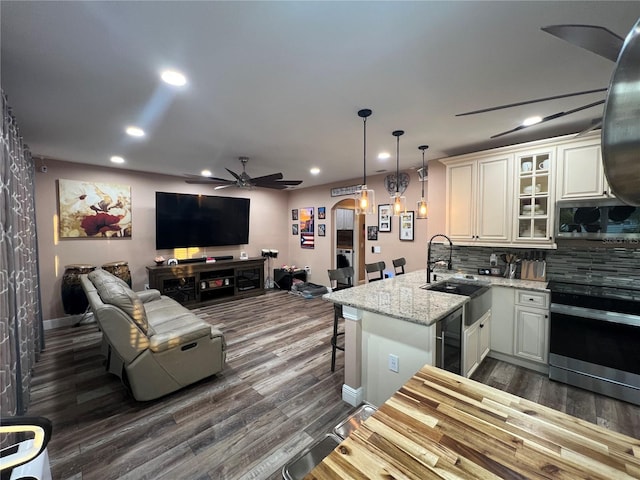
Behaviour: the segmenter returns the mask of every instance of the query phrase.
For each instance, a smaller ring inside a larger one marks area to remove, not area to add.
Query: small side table
[[[290,291],[294,278],[305,282],[307,281],[307,272],[303,269],[291,271],[282,269],[274,269],[274,282],[276,287],[282,290],[286,290]]]

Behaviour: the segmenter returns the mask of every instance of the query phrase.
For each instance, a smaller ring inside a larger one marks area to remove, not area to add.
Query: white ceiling
[[[356,114],[361,107],[374,110],[367,123],[368,175],[383,169],[395,171],[395,143],[392,130],[406,130],[400,141],[400,169],[414,168],[422,163],[418,145],[429,144],[426,160],[582,130],[603,113],[600,106],[491,141],[490,136],[517,126],[527,115],[545,116],[605,98],[601,93],[465,117],[454,114],[479,108],[607,86],[615,64],[539,30],[543,26],[566,23],[603,25],[624,38],[640,15],[640,2],[507,2],[132,2],[1,1],[1,84],[34,156],[109,166],[108,158],[117,153],[128,160],[121,168],[178,175],[198,173],[206,167],[215,175],[230,178],[224,167],[240,172],[239,156],[251,157],[246,171],[253,177],[282,171],[287,179],[303,179],[302,187],[362,177],[362,121]],[[168,66],[182,70],[189,78],[188,86],[177,92],[159,83],[158,72]],[[124,126],[137,123],[149,132],[144,140],[126,137]],[[382,163],[375,156],[381,150],[390,151],[392,158]],[[315,178],[308,171],[314,165],[322,172]]]

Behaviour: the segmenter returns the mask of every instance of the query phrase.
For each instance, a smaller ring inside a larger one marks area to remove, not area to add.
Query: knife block
[[[524,260],[521,263],[521,280],[546,281],[546,261],[542,260],[538,261]]]

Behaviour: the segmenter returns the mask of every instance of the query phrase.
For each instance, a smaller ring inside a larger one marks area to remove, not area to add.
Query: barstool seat
[[[333,290],[339,290],[351,287],[353,285],[352,280],[354,272],[352,267],[343,267],[338,269],[328,270],[330,285]],[[344,351],[344,347],[337,344],[339,336],[344,335],[344,331],[339,331],[338,324],[340,319],[343,318],[342,305],[334,304],[334,316],[333,331],[331,339],[332,352],[331,371],[335,372],[336,352],[337,350]]]

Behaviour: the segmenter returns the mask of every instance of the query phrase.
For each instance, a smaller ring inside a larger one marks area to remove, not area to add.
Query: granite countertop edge
[[[326,301],[404,321],[426,326],[430,326],[470,301],[469,297],[447,293],[436,292],[421,288],[426,282],[426,271],[416,271],[390,278],[324,294],[322,298]],[[488,283],[494,286],[548,292],[547,282],[513,279],[507,279],[502,277],[474,276],[472,280]],[[460,278],[461,274],[454,274],[447,272],[437,272],[438,278],[434,283],[452,278]]]

